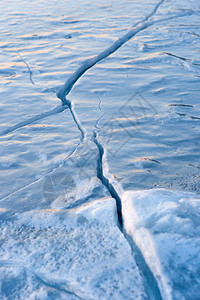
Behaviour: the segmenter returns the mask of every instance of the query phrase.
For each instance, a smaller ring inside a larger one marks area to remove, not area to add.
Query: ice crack
[[[24,59],[18,51],[17,53],[26,66],[29,72],[30,81],[34,86],[35,84],[32,77],[33,77],[33,73],[29,65]]]
[[[119,195],[114,186],[106,176],[104,175],[103,164],[104,149],[100,142],[98,140],[96,131],[94,131],[93,138],[93,140],[97,147],[99,152],[99,155],[97,165],[97,176],[101,181],[102,183],[107,189],[111,195],[116,201],[117,211],[118,219],[120,227],[121,230],[123,225],[122,222],[122,215],[121,200]]]
[[[194,12],[187,10],[182,10],[179,14],[173,15],[169,17],[153,21],[149,21],[150,18],[155,15],[157,11],[160,6],[165,0],[161,0],[155,7],[153,11],[142,20],[136,23],[133,28],[129,31],[123,36],[116,41],[108,48],[99,54],[89,59],[85,60],[81,66],[71,75],[62,87],[57,93],[57,97],[62,101],[63,105],[69,105],[69,100],[66,99],[66,97],[70,92],[77,81],[81,78],[84,73],[95,65],[99,62],[108,57],[115,52],[121,47],[128,41],[138,33],[151,26],[157,23],[170,20],[175,18],[182,17],[188,15],[190,15]]]
[[[150,300],[162,300],[161,293],[157,282],[154,276],[146,262],[144,257],[141,251],[138,247],[134,241],[126,232],[123,226],[122,202],[120,195],[121,186],[116,186],[120,184],[114,179],[112,180],[111,174],[104,170],[105,166],[104,156],[105,154],[105,150],[103,146],[99,141],[97,132],[98,128],[98,123],[101,118],[96,122],[96,128],[93,133],[93,140],[97,147],[99,152],[99,155],[97,165],[97,176],[101,181],[102,183],[107,189],[111,195],[116,201],[117,212],[118,218],[118,226],[120,230],[129,244],[131,248],[133,256],[139,268],[142,277],[145,290]]]
[[[31,124],[36,122],[37,121],[41,120],[49,116],[51,116],[62,112],[68,108],[68,106],[64,105],[60,105],[55,108],[51,110],[40,114],[32,117],[27,120],[21,122],[15,125],[11,126],[4,130],[0,132],[0,136],[3,136],[13,132],[19,129],[27,126]]]

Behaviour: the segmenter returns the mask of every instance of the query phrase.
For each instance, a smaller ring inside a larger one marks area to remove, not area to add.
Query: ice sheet
[[[1,0],[0,5],[1,14],[0,27],[0,82],[1,86],[0,117],[0,231],[0,272],[1,298],[12,299],[110,299],[141,299],[160,300],[159,288],[164,299],[196,299],[199,294],[199,240],[198,235],[199,201],[196,195],[190,196],[184,193],[155,190],[123,193],[122,188],[132,190],[161,187],[200,192],[199,169],[199,130],[200,124],[199,87],[199,17],[200,5],[198,0],[108,1],[37,0],[33,2],[22,0],[11,1]],[[65,85],[71,106],[62,106],[56,95],[66,81],[75,84],[72,89]],[[120,196],[123,202],[124,225],[132,240],[119,230],[121,207]],[[130,29],[135,26],[136,34],[130,41]],[[151,22],[152,28],[145,25],[147,20]],[[71,76],[77,69],[78,77]],[[91,69],[84,73],[90,63]],[[139,21],[141,28],[137,30]],[[146,298],[144,290],[149,294]]]

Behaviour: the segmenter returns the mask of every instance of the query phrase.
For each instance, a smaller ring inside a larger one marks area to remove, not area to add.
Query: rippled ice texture
[[[82,141],[80,131],[68,107],[64,110],[56,94],[64,83],[84,61],[105,50],[126,33],[153,10],[158,2],[145,0],[123,1],[110,0],[106,1],[23,0],[9,1],[1,0],[0,5],[0,86],[1,90],[0,111],[0,215],[1,219],[0,256],[1,277],[0,282],[0,299],[77,299],[172,299],[196,299],[199,288],[199,230],[195,222],[199,216],[196,206],[190,203],[191,199],[198,199],[200,188],[199,170],[200,126],[199,84],[200,72],[199,50],[200,46],[200,1],[164,0],[151,20],[167,19],[142,30],[113,54],[86,72],[75,85],[68,96],[87,137]],[[97,145],[93,142],[94,132],[105,152],[103,158],[103,172],[108,175],[121,199],[124,228],[119,225],[116,210],[116,203],[99,175],[101,159]],[[156,249],[156,260],[166,271],[159,272],[153,262],[155,254],[143,247],[143,236],[135,226],[147,229],[149,243]],[[155,190],[156,196],[166,208],[166,215],[160,212],[154,202],[154,189],[159,187],[172,190]],[[173,256],[181,263],[174,266],[183,281],[176,279],[170,269]],[[183,260],[176,244],[180,242],[186,253]],[[140,225],[133,222],[135,211],[140,213]],[[179,202],[174,210],[170,208],[171,198]],[[143,216],[141,206],[150,211],[150,215]],[[125,209],[124,202],[129,201],[130,213]],[[195,281],[195,288],[191,291],[191,280]],[[190,198],[185,191],[194,192]],[[162,238],[158,237],[158,231],[162,230]],[[166,246],[166,253],[162,247],[162,241]],[[178,230],[184,222],[184,230]],[[182,190],[178,197],[176,190]],[[188,284],[188,291],[182,287]]]

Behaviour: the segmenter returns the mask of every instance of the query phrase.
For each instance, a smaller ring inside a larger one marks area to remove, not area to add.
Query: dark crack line
[[[104,112],[99,118],[96,122],[94,132],[93,130],[93,135],[92,140],[96,145],[99,152],[99,154],[97,162],[97,176],[109,192],[111,196],[115,199],[117,208],[117,213],[118,217],[119,225],[120,230],[122,230],[122,213],[121,200],[119,195],[115,188],[108,178],[104,175],[103,168],[103,157],[105,152],[104,148],[98,140],[97,136],[97,132],[100,128],[99,127],[99,123],[103,118],[105,116],[106,112]],[[101,105],[101,100],[99,99],[98,107],[101,112],[102,112]]]
[[[144,160],[146,160],[154,162],[158,164],[161,164],[161,162],[157,161],[159,160],[148,158],[144,158]]]
[[[104,148],[98,140],[96,131],[94,130],[93,136],[93,140],[96,145],[99,152],[99,154],[97,164],[97,176],[105,187],[106,187],[112,197],[116,200],[117,212],[118,217],[119,225],[120,230],[122,230],[122,225],[123,227],[122,220],[122,214],[121,199],[115,188],[108,178],[104,175],[103,166],[103,164]]]
[[[175,112],[176,114],[182,117],[188,117],[192,119],[193,120],[200,120],[200,117],[193,116],[188,114],[184,113]]]
[[[19,56],[26,66],[29,72],[30,81],[34,86],[35,84],[32,77],[33,77],[33,73],[30,67],[29,66],[29,65],[24,59],[19,52],[17,52],[18,56]]]
[[[186,62],[190,62],[193,66],[194,65],[200,66],[200,64],[198,63],[194,63],[193,64],[192,59],[185,58],[168,52],[162,52],[165,54],[169,56],[171,56],[178,59],[182,60]]]
[[[170,104],[167,106],[174,107],[191,107],[191,108],[195,106],[191,105],[185,104],[174,103],[176,104]]]

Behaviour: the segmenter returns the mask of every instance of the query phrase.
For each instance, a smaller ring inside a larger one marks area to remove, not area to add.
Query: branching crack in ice
[[[79,144],[83,142],[86,138],[86,131],[79,119],[70,100],[67,100],[66,97],[72,89],[75,84],[85,72],[104,59],[108,57],[138,33],[155,24],[172,19],[185,16],[191,14],[191,11],[183,11],[176,15],[158,20],[154,21],[149,21],[149,19],[155,15],[159,7],[166,0],[160,0],[153,11],[142,20],[140,22],[136,23],[134,27],[107,49],[92,58],[85,61],[69,78],[57,94],[58,98],[61,99],[63,105],[52,110],[36,116],[9,128],[0,133],[0,136],[13,132],[13,131],[28,125],[45,117],[59,113],[63,111],[68,107],[81,135]],[[144,282],[145,287],[150,299],[158,300],[162,299],[158,285],[153,274],[147,265],[143,256],[142,252],[138,249],[133,240],[129,239],[124,231],[123,226],[120,193],[112,176],[105,168],[105,149],[98,139],[98,133],[97,135],[99,119],[96,124],[93,134],[93,141],[96,145],[99,152],[97,167],[97,176],[108,190],[116,202],[120,230],[123,232],[133,251],[133,254],[141,272]],[[57,283],[51,285],[58,289]],[[29,69],[30,77],[31,81],[31,73]]]
[[[62,101],[63,107],[62,109],[60,106],[48,112],[45,112],[41,114],[19,123],[4,130],[0,132],[0,136],[2,136],[12,132],[16,130],[29,125],[39,120],[43,119],[47,117],[61,112],[70,107],[70,101],[66,99],[66,97],[72,89],[74,85],[87,70],[91,68],[99,62],[108,57],[115,52],[135,35],[145,29],[157,23],[159,23],[176,18],[181,17],[192,14],[192,11],[188,10],[184,10],[177,14],[170,17],[165,18],[154,21],[148,21],[148,19],[152,17],[157,11],[159,7],[165,0],[161,0],[156,6],[152,13],[151,13],[143,20],[136,23],[135,27],[126,34],[120,38],[112,45],[107,49],[99,54],[85,61],[71,76],[57,93],[58,98]]]
[[[98,139],[98,126],[100,119],[104,116],[101,116],[97,121],[93,132],[93,136],[92,140],[96,145],[99,152],[97,164],[97,176],[101,181],[102,183],[107,189],[111,195],[116,201],[117,212],[119,224],[119,228],[128,242],[132,250],[133,254],[141,272],[143,279],[145,289],[150,299],[158,300],[162,300],[161,293],[157,282],[153,274],[148,266],[142,253],[133,240],[129,238],[123,228],[122,205],[120,195],[120,188],[118,189],[119,184],[116,184],[116,180],[113,180],[113,176],[109,172],[107,168],[105,171],[105,149]],[[63,105],[67,105],[69,108],[73,118],[81,134],[80,143],[84,140],[86,136],[86,132],[76,114],[72,104],[70,100],[66,99],[66,97],[70,92],[77,81],[82,77],[84,73],[95,65],[99,62],[108,57],[113,53],[134,36],[138,33],[152,25],[161,22],[175,18],[180,17],[191,14],[191,11],[184,11],[177,15],[162,19],[154,21],[148,21],[157,11],[160,6],[165,0],[161,0],[155,7],[153,11],[141,21],[136,24],[135,27],[122,37],[120,38],[112,45],[107,49],[99,54],[85,61],[69,78],[58,92],[57,94],[58,98],[62,100]],[[99,103],[99,108],[101,111],[100,101]]]

